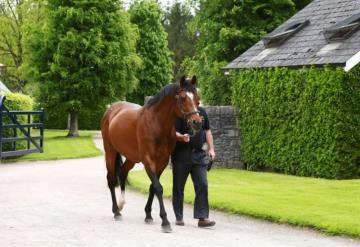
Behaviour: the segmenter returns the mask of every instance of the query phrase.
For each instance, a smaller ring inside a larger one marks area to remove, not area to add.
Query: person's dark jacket
[[[209,120],[206,112],[204,108],[198,106],[199,113],[201,117],[203,117],[202,129],[198,132],[195,136],[191,137],[189,142],[184,142],[178,141],[172,155],[172,162],[191,162],[191,155],[194,151],[202,149],[203,145],[206,141],[206,130],[209,130],[210,128]],[[189,129],[187,125],[185,120],[179,118],[176,120],[175,127],[176,131],[182,134],[189,134]]]

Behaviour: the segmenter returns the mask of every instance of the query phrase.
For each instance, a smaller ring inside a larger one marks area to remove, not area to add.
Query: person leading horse
[[[145,222],[150,223],[153,221],[151,210],[154,194],[158,198],[160,209],[161,224],[163,232],[172,232],[169,220],[168,221],[163,201],[163,188],[159,181],[160,176],[169,162],[169,158],[175,146],[176,141],[175,122],[178,117],[185,119],[189,127],[195,133],[200,130],[202,124],[202,120],[196,107],[199,100],[196,89],[196,79],[195,75],[191,80],[184,77],[180,79],[179,83],[170,84],[166,86],[143,106],[127,102],[119,102],[115,103],[105,112],[101,122],[101,130],[104,144],[107,173],[108,186],[110,190],[112,201],[112,211],[116,219],[121,216],[120,212],[124,206],[125,183],[128,173],[134,166],[135,163],[143,162],[146,173],[152,182],[149,188],[149,195],[145,210],[146,215]],[[116,200],[115,187],[120,184],[122,197],[118,205]],[[122,159],[123,155],[126,158],[124,163]]]

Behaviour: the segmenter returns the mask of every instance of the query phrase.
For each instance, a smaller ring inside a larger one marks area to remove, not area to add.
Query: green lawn
[[[91,157],[102,155],[102,152],[97,148],[92,140],[92,135],[94,135],[96,131],[80,131],[80,137],[74,138],[67,138],[66,135],[68,131],[64,130],[44,130],[45,139],[44,142],[44,153],[35,153],[26,155],[19,157],[5,160],[7,162],[20,161],[52,160]]]
[[[303,226],[307,226],[318,229],[329,234],[343,234],[360,238],[360,180],[331,180],[299,177],[269,173],[253,172],[230,169],[213,169],[209,174],[209,201],[211,207],[223,210],[231,213],[247,215],[282,223],[288,223]],[[149,180],[144,171],[135,171],[130,173],[129,178],[132,187],[146,193],[148,191]],[[161,177],[161,182],[164,187],[164,195],[169,198],[171,194],[172,183],[171,170],[167,169]],[[194,200],[194,194],[190,176],[185,191],[185,201],[192,204]]]

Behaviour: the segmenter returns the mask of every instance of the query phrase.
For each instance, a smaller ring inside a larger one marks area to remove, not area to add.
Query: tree
[[[187,24],[192,20],[193,16],[191,12],[190,6],[188,4],[184,4],[180,2],[175,2],[167,11],[165,17],[164,25],[166,32],[167,30],[169,49],[172,51],[173,55],[174,66],[173,71],[174,78],[178,78],[185,73],[182,68],[181,65],[185,57],[192,57],[194,54],[195,45],[194,47],[195,38],[188,32]]]
[[[300,10],[302,9],[312,1],[313,0],[294,0],[295,6],[296,6],[296,10]]]
[[[158,3],[154,0],[141,0],[139,1],[135,1],[130,7],[129,11],[132,23],[138,26],[140,37],[136,46],[137,53],[141,58],[143,62],[143,66],[137,75],[139,82],[138,88],[136,89],[134,93],[128,95],[129,100],[137,103],[142,104],[145,96],[154,95],[161,87],[170,82],[172,75],[172,68],[171,53],[168,47],[167,39],[167,35],[162,24],[163,15]]]
[[[78,117],[82,110],[86,110],[103,105],[105,111],[105,105],[117,99],[124,98],[126,94],[136,86],[136,70],[139,66],[140,61],[135,52],[135,43],[137,38],[136,31],[129,21],[128,16],[118,0],[86,0],[80,1],[48,0],[46,11],[46,20],[41,24],[33,27],[26,42],[29,53],[27,60],[26,72],[31,80],[39,82],[38,100],[47,110],[67,112],[70,116],[70,126],[68,136],[78,136]],[[67,119],[67,114],[63,115]]]
[[[292,15],[295,11],[295,6],[292,0],[217,0],[207,1],[200,1],[199,9],[195,18],[190,26],[192,34],[198,33],[199,35],[196,45],[196,54],[192,59],[188,59],[183,63],[188,72],[198,75],[202,98],[209,104],[230,104],[230,83],[221,68],[245,51],[266,34],[274,29]]]
[[[13,90],[22,92],[26,91],[26,84],[27,82],[22,75],[21,70],[21,66],[23,65],[24,57],[26,53],[23,46],[23,38],[26,32],[27,23],[30,23],[34,21],[39,21],[41,18],[42,1],[34,0],[0,0],[0,27],[1,25],[0,34],[0,62],[6,65],[7,69],[5,74],[0,74],[2,80]]]

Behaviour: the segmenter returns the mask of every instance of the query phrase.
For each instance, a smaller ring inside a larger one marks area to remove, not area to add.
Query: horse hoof
[[[115,213],[114,218],[117,222],[118,221],[122,219],[122,215],[119,213]]]
[[[153,224],[153,218],[145,218],[145,223],[148,224]]]
[[[166,226],[162,226],[162,232],[167,233],[171,233],[172,231],[172,229],[170,225],[164,225]]]

